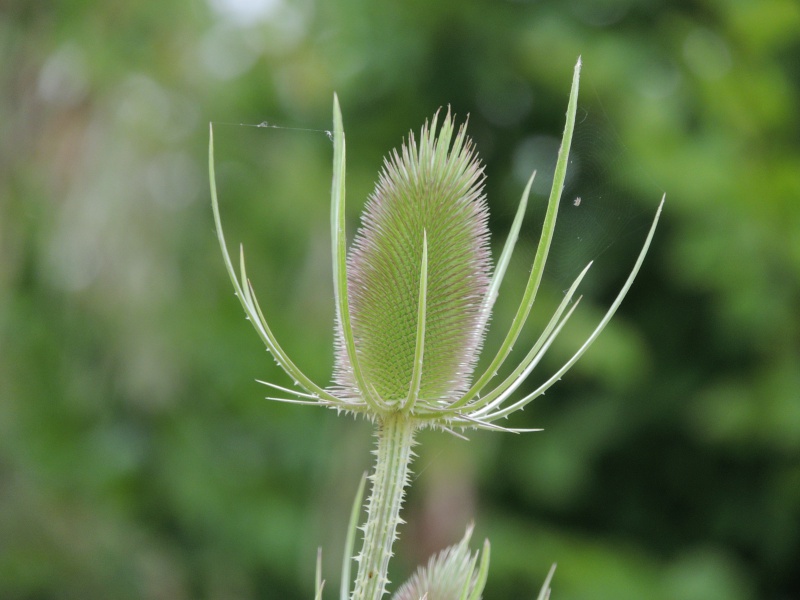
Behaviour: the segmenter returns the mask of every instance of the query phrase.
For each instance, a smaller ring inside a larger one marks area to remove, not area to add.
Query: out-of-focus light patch
[[[88,69],[84,52],[76,42],[67,42],[48,57],[40,71],[37,83],[37,92],[40,98],[49,103],[65,108],[73,107],[82,101],[86,96],[89,84]]]
[[[87,443],[102,459],[101,468],[94,473],[95,477],[106,478],[109,482],[123,475],[135,472],[147,457],[147,440],[141,431],[127,423],[112,422],[96,428],[88,436]]]
[[[209,74],[223,81],[237,78],[249,70],[261,55],[281,56],[293,50],[306,36],[313,13],[311,6],[303,2],[298,2],[290,6],[280,2],[275,2],[256,19],[244,18],[226,18],[215,24],[201,40],[198,50],[199,61]]]
[[[172,142],[184,139],[195,130],[199,117],[199,109],[195,103],[161,86],[157,81],[143,74],[132,74],[126,78],[116,90],[114,97],[111,101],[116,121],[128,131],[141,135],[147,133],[165,142]]]
[[[169,142],[175,142],[186,139],[195,132],[201,117],[201,109],[196,99],[189,96],[174,94],[170,94],[170,111],[168,115],[168,125],[165,129],[163,139]]]
[[[755,597],[754,587],[747,574],[747,570],[727,551],[719,547],[708,546],[690,548],[682,552],[664,571],[662,589],[666,590],[666,597],[679,598],[690,600],[712,600],[716,599],[737,600],[744,600]]]
[[[268,34],[265,39],[262,31],[259,39],[263,39],[265,51],[270,54],[279,56],[292,50],[306,37],[313,14],[312,8],[298,4],[290,6],[284,6],[275,17],[268,24]]]
[[[150,225],[148,219],[152,219],[148,204],[140,201],[146,197],[140,148],[128,136],[120,135],[101,118],[88,126],[82,146],[84,153],[76,162],[76,174],[72,186],[54,207],[51,217],[52,224],[43,265],[47,278],[54,287],[76,295],[92,287],[94,301],[112,303],[135,305],[154,297],[156,285],[160,291],[163,287],[153,272],[154,264],[163,269],[163,261],[155,256],[158,230]]]
[[[70,186],[48,214],[51,225],[42,267],[46,277],[54,287],[70,293],[80,293],[94,284],[106,272],[116,253],[118,245],[130,223],[120,212],[120,208],[128,206],[125,202],[127,187],[124,178],[129,171],[116,169],[117,164],[133,170],[136,164],[134,147],[127,138],[116,139],[111,144],[101,119],[89,124],[76,144],[82,151],[75,161],[73,179]]]
[[[143,74],[131,74],[124,80],[117,91],[118,97],[115,108],[115,114],[117,121],[130,131],[139,132],[150,130],[161,131],[168,126],[167,116],[170,111],[170,103],[168,95],[164,88],[151,78]]]
[[[548,196],[552,186],[557,157],[560,146],[560,139],[554,136],[537,135],[528,137],[521,141],[515,149],[513,159],[513,173],[519,182],[526,183],[535,169],[537,173],[531,189],[533,193],[542,196]],[[571,165],[567,170],[565,182],[565,187],[569,184],[577,169]]]
[[[707,28],[696,28],[687,35],[683,45],[683,53],[685,61],[691,70],[700,78],[711,81],[720,79],[731,69],[732,61],[728,44],[718,35]]]
[[[75,235],[75,232],[62,228],[56,237],[52,237],[46,258],[50,280],[55,286],[68,292],[78,292],[87,288],[95,281],[101,270],[103,253],[100,242],[97,238],[84,235]]]
[[[222,23],[212,28],[202,39],[199,50],[200,61],[211,75],[221,80],[230,80],[240,76],[252,67],[262,51],[262,44],[255,40],[244,31],[238,28]]]
[[[671,95],[676,92],[681,81],[681,75],[676,65],[672,63],[667,63],[660,61],[648,61],[638,69],[638,73],[635,82],[635,87],[641,96],[651,99],[662,99]]]
[[[523,80],[509,80],[497,86],[493,85],[479,91],[477,95],[477,103],[481,112],[486,119],[493,124],[502,127],[509,127],[517,125],[525,118],[530,111],[532,104],[532,94],[529,86]]]
[[[607,27],[616,23],[623,19],[629,10],[630,6],[630,0],[570,0],[569,5],[571,12],[579,19],[588,25],[595,27]]]
[[[316,60],[286,62],[281,68],[276,70],[273,76],[278,99],[283,109],[288,115],[292,115],[299,121],[303,121],[329,102],[329,92],[331,88],[331,83],[328,72],[322,64]]]
[[[209,5],[217,14],[236,25],[242,27],[252,26],[273,19],[284,5],[283,0],[209,0]]]
[[[157,205],[168,210],[179,210],[191,204],[199,195],[200,190],[198,182],[200,181],[201,175],[196,164],[185,152],[166,152],[152,158],[144,171],[146,188]]]
[[[107,233],[109,221],[112,217],[113,208],[101,192],[95,193],[82,188],[79,193],[70,193],[61,205],[55,217],[54,230],[50,236],[45,259],[45,267],[50,280],[53,285],[68,292],[79,292],[91,286],[100,274],[108,257]]]
[[[121,349],[125,359],[125,368],[119,373],[119,381],[131,405],[146,413],[155,414],[172,409],[180,399],[180,369],[179,360],[164,332],[156,328],[142,328],[135,332],[131,332],[121,344]],[[145,289],[148,285],[148,278],[144,278],[140,283]],[[147,274],[152,277],[152,272]]]
[[[240,51],[249,49],[261,53],[279,56],[291,50],[305,38],[314,12],[314,0],[293,0],[290,4],[284,0],[209,0],[210,6],[221,19],[204,42],[205,50],[210,52],[211,61],[206,61],[211,67],[211,72],[223,79],[235,77],[243,72],[247,67],[242,59],[249,53]],[[217,60],[213,60],[215,52],[220,50],[224,52]],[[239,42],[238,46],[226,37],[232,35]],[[234,65],[226,64],[233,61]]]

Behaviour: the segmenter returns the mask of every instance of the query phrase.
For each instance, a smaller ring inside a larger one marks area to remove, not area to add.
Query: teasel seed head
[[[454,119],[448,109],[439,129],[439,114],[423,126],[418,143],[412,132],[405,143],[386,158],[376,186],[368,201],[347,260],[348,288],[351,322],[357,354],[364,378],[375,388],[366,392],[374,393],[389,406],[406,401],[412,384],[419,323],[419,304],[423,251],[427,247],[427,284],[424,331],[424,353],[418,395],[421,403],[440,406],[454,400],[467,389],[484,339],[481,309],[488,290],[491,273],[487,203],[484,191],[484,172],[463,124],[455,135]],[[336,394],[355,399],[366,391],[358,389],[338,322],[335,378]]]

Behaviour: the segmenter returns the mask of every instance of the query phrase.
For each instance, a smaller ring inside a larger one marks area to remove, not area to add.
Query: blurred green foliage
[[[334,592],[349,503],[368,461],[369,426],[325,412],[267,403],[255,377],[286,384],[245,321],[228,284],[213,234],[206,179],[207,122],[214,120],[221,201],[230,243],[244,242],[254,283],[280,341],[320,383],[331,377],[333,308],[327,225],[331,146],[324,132],[237,126],[265,121],[287,127],[329,130],[332,91],[341,97],[348,141],[348,184],[351,233],[385,154],[442,105],[466,116],[485,165],[495,244],[501,243],[527,173],[547,159],[561,130],[572,65],[583,54],[583,154],[564,208],[564,229],[544,303],[557,299],[561,282],[584,259],[598,258],[580,313],[539,373],[566,357],[599,316],[631,262],[663,190],[669,195],[662,225],[642,273],[615,321],[569,377],[512,423],[547,430],[526,436],[477,434],[469,444],[437,433],[423,434],[393,581],[400,583],[428,554],[459,539],[469,519],[494,543],[487,598],[531,598],[553,560],[559,563],[553,595],[563,600],[649,598],[708,600],[800,598],[800,114],[800,7],[795,0],[586,0],[393,2],[284,0],[162,0],[156,3],[13,0],[0,6],[0,598],[281,599],[311,597],[315,547],[322,543],[328,592]],[[501,293],[495,322],[508,324],[537,231],[532,217],[514,279]]]

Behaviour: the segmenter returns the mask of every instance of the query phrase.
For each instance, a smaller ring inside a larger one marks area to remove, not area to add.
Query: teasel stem
[[[416,424],[399,411],[382,419],[378,424],[376,456],[375,470],[370,477],[372,486],[367,506],[367,520],[363,528],[364,534],[363,548],[357,559],[359,565],[352,600],[379,600],[386,592],[388,567],[394,541],[397,537],[397,526],[401,524],[400,511],[408,481],[410,464],[414,455],[412,451]]]

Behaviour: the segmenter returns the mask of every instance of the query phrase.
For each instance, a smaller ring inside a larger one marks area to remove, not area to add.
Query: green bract
[[[522,299],[505,339],[485,371],[473,379],[473,372],[494,302],[520,229],[533,176],[523,192],[516,218],[493,273],[489,261],[486,199],[482,192],[483,172],[463,125],[454,137],[454,124],[449,110],[437,132],[438,118],[422,128],[419,144],[411,133],[408,142],[389,156],[364,213],[362,224],[348,255],[345,230],[345,139],[338,99],[334,96],[334,148],[331,218],[333,268],[336,302],[337,353],[333,387],[325,388],[310,380],[283,351],[262,313],[247,277],[241,252],[238,276],[226,249],[219,213],[213,163],[213,131],[208,150],[213,208],[218,237],[230,278],[248,317],[274,357],[299,389],[292,390],[266,382],[262,383],[295,397],[271,399],[320,405],[381,419],[398,412],[419,426],[434,426],[450,430],[467,428],[504,429],[495,423],[541,395],[577,361],[608,323],[633,282],[651,242],[661,209],[661,205],[630,275],[600,323],[576,353],[538,389],[508,405],[507,401],[542,357],[577,305],[573,300],[579,284],[589,267],[582,271],[526,356],[497,386],[486,388],[506,360],[531,310],[540,283],[553,234],[566,171],[575,118],[581,61],[575,67],[565,128],[539,244]]]

